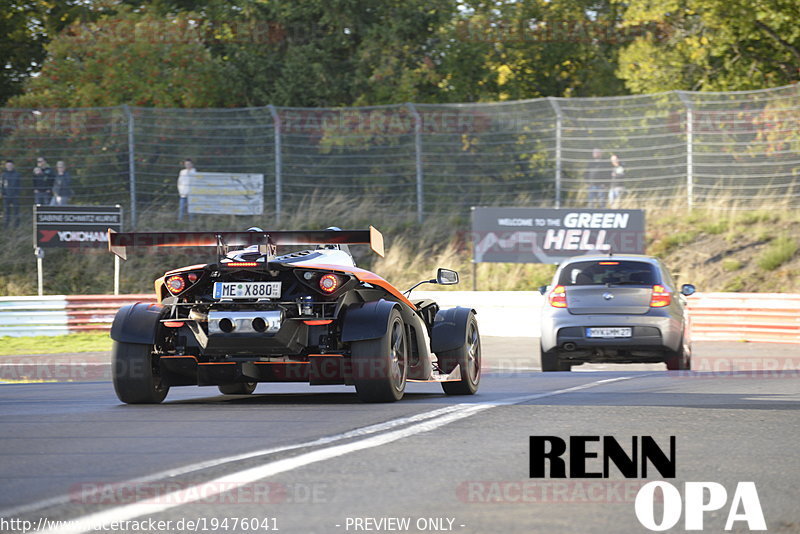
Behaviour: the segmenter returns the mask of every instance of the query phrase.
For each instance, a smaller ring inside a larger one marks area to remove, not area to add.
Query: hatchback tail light
[[[650,307],[657,308],[669,306],[671,302],[671,294],[664,286],[660,285],[654,285],[652,289],[651,299],[650,303]]]
[[[561,285],[557,285],[551,292],[549,296],[549,303],[552,307],[561,308],[567,308],[566,293],[566,288]]]

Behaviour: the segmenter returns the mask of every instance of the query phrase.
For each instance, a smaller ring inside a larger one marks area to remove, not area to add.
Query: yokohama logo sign
[[[108,240],[107,232],[81,231],[65,231],[43,230],[39,230],[41,235],[38,243],[49,243],[55,236],[59,242],[107,242]]]
[[[64,207],[36,206],[34,213],[35,235],[35,246],[45,248],[106,248],[108,243],[108,228],[118,232],[122,230],[122,208],[118,206],[109,207],[99,206],[74,206]]]

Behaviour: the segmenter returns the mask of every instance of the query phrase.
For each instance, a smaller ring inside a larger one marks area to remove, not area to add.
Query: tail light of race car
[[[654,285],[652,289],[651,299],[650,303],[650,307],[656,308],[669,306],[671,302],[671,294],[664,286],[660,285]]]
[[[186,283],[182,275],[173,275],[166,279],[165,283],[167,288],[173,295],[177,295],[185,289]]]
[[[329,294],[334,293],[339,287],[341,283],[338,276],[329,273],[324,275],[320,277],[319,282],[319,287],[322,292]]]
[[[229,262],[222,265],[228,268],[240,268],[257,267],[260,265],[264,265],[263,263],[253,262]]]
[[[199,278],[199,273],[191,272],[189,273],[184,273],[172,275],[166,278],[164,283],[169,292],[173,295],[177,295],[183,292],[188,287],[196,282]]]
[[[549,303],[552,307],[561,308],[567,308],[566,293],[566,288],[561,285],[557,285],[551,292],[549,296]]]

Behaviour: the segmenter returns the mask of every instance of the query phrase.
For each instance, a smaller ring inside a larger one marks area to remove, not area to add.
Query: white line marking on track
[[[226,475],[151,499],[111,508],[76,518],[56,529],[41,531],[47,534],[79,534],[95,530],[98,526],[131,519],[147,514],[153,514],[231,491],[248,484],[274,475],[354,452],[380,446],[421,433],[428,432],[495,407],[511,405],[592,388],[638,377],[626,376],[596,381],[559,390],[492,401],[460,404],[396,420],[306,443],[267,450],[274,452],[309,446],[313,443],[338,441],[366,433],[373,434],[382,430],[386,432],[366,438],[305,453],[289,458],[273,461]],[[268,453],[259,451],[196,464],[166,473],[185,473],[201,469]],[[0,512],[3,517],[10,517],[12,510]],[[410,420],[410,425],[392,431],[393,427],[407,424]],[[141,482],[145,479],[137,479],[126,482],[131,483]],[[68,502],[70,497],[64,496],[62,502]],[[155,480],[153,475],[145,480]],[[162,477],[171,475],[162,472]]]
[[[446,407],[356,429],[344,433],[290,445],[258,450],[196,463],[124,481],[118,484],[141,484],[170,478],[226,464],[257,457],[303,448],[325,445],[338,441],[360,437],[421,421],[457,410],[460,405],[451,405]],[[71,495],[64,495],[9,509],[0,511],[0,517],[11,517],[45,508],[67,504],[71,502]],[[102,493],[104,488],[100,487],[95,490],[86,492],[83,497],[90,498]]]

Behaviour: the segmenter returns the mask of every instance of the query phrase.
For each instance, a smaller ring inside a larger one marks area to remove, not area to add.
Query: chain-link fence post
[[[555,131],[556,136],[555,139],[556,146],[555,147],[555,208],[561,208],[562,170],[562,110],[556,98],[552,97],[548,97],[548,101],[556,114]]]
[[[693,191],[694,187],[693,164],[693,132],[694,114],[691,99],[682,91],[676,91],[686,108],[686,173],[687,205],[690,212],[693,208]]]
[[[282,210],[282,174],[281,123],[280,116],[274,105],[269,105],[268,108],[273,121],[274,133],[274,162],[275,184],[275,214],[276,222],[280,222]]]
[[[130,107],[126,103],[123,108],[127,124],[128,148],[128,162],[129,180],[130,202],[131,231],[135,230],[137,222],[136,199],[136,183],[135,160],[134,118]]]
[[[416,190],[417,214],[418,223],[422,224],[424,217],[424,192],[423,183],[424,177],[423,172],[422,149],[422,123],[421,118],[413,103],[406,103],[407,106],[414,119],[415,145]]]

